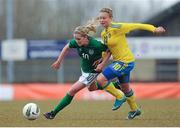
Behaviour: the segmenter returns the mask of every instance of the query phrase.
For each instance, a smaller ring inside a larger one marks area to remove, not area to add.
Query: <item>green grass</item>
[[[155,127],[166,127],[164,126],[173,127],[180,127],[180,100],[140,100],[137,102],[141,105],[143,112],[142,116],[133,120],[127,120],[125,119],[129,110],[128,104],[124,104],[121,108],[116,111],[111,111],[111,106],[112,108],[113,101],[74,101],[65,109],[60,113],[57,116],[54,120],[46,120],[41,114],[48,111],[59,101],[49,100],[47,101],[0,101],[0,127],[7,127],[14,126],[19,127],[21,126],[30,127],[34,126],[39,127],[45,127],[43,126],[54,127],[58,126],[61,127],[67,127],[65,126],[72,127],[80,126],[87,127],[85,126],[96,127],[100,126],[113,127],[150,127],[148,126]],[[29,102],[34,102],[39,105],[41,109],[41,113],[40,117],[36,120],[30,121],[24,118],[22,114],[22,109],[24,105]]]

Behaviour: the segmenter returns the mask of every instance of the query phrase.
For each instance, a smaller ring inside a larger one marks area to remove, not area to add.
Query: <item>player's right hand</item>
[[[55,61],[51,66],[52,68],[57,70],[58,68],[59,70],[60,65],[59,61]]]

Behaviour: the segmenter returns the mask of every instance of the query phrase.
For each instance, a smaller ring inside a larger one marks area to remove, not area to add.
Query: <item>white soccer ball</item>
[[[26,104],[23,108],[23,114],[26,119],[30,120],[34,120],[38,118],[40,114],[40,109],[37,104],[33,103],[30,103]]]

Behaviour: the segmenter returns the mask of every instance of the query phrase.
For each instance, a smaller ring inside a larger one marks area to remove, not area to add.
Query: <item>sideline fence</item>
[[[71,86],[71,84],[51,84],[45,83],[47,84],[41,83],[29,83],[27,84],[21,84],[5,85],[1,85],[0,88],[0,100],[23,100],[32,99],[37,100],[56,99],[60,99],[66,94],[68,90]],[[176,82],[174,83],[168,82],[170,83],[131,83],[131,85],[135,93],[137,99],[175,99],[173,98],[179,99],[180,97],[180,83]],[[87,88],[82,90],[75,96],[76,101],[77,100],[111,100],[115,98],[106,92],[102,91],[97,91],[89,92]]]

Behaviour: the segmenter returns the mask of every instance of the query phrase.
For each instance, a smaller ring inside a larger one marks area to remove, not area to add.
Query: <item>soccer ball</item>
[[[40,108],[36,105],[38,104],[32,103],[27,103],[23,108],[23,115],[26,119],[30,120],[34,120],[38,118],[40,114]]]

